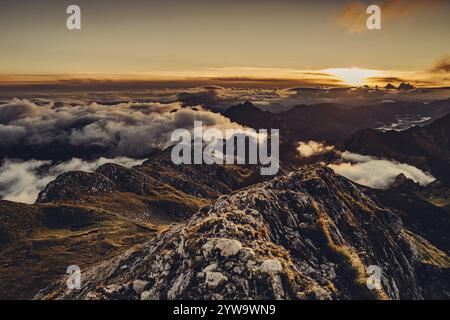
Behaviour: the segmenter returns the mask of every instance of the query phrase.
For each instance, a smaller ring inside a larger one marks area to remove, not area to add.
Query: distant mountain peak
[[[242,107],[247,108],[255,108],[253,104],[251,102],[247,101],[245,101],[242,105]]]
[[[384,87],[384,88],[388,90],[392,90],[397,88],[393,85],[394,84],[389,83]]]
[[[414,86],[408,83],[406,83],[402,82],[399,86],[398,89],[401,90],[409,90],[414,89]]]
[[[227,111],[239,111],[250,110],[263,111],[253,105],[250,101],[246,101],[230,107],[229,107]]]

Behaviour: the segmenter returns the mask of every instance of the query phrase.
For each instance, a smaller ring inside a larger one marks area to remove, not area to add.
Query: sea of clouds
[[[202,121],[205,127],[213,127],[221,130],[241,127],[220,114],[207,110],[200,106],[189,108],[183,108],[181,102],[167,103],[145,103],[131,102],[105,105],[95,102],[84,105],[56,105],[53,101],[41,106],[27,100],[14,99],[0,106],[0,148],[23,148],[28,146],[36,150],[41,146],[46,148],[50,145],[65,146],[82,150],[92,148],[101,148],[102,153],[112,157],[123,156],[138,158],[146,156],[153,150],[167,147],[172,133],[175,129],[184,128],[188,129],[192,128],[194,121]]]
[[[316,103],[338,98],[345,93],[341,90],[336,91],[292,89],[288,90],[220,88],[215,86],[185,90],[155,90],[148,92],[97,93],[93,97],[89,93],[83,94],[40,95],[23,99],[16,98],[0,100],[0,160],[0,198],[30,203],[34,201],[38,192],[50,181],[59,174],[71,170],[83,170],[92,171],[107,159],[111,162],[124,161],[134,164],[135,159],[144,159],[156,149],[163,149],[171,144],[170,138],[173,131],[181,128],[192,129],[194,121],[201,121],[206,128],[246,130],[216,111],[246,100],[250,100],[262,109],[272,110],[282,110],[297,103],[307,102]],[[332,164],[332,168],[337,172],[359,183],[374,187],[383,188],[389,185],[398,173],[403,173],[418,183],[427,184],[433,177],[411,166],[371,157],[360,161],[349,161],[349,154],[342,153],[342,163]],[[304,157],[330,152],[335,149],[319,142],[309,141],[299,143],[298,148],[299,154]],[[73,167],[74,163],[79,163],[78,167]]]
[[[123,102],[104,104],[96,102],[88,103],[59,103],[43,100],[33,102],[26,99],[13,99],[0,105],[0,152],[2,160],[0,164],[0,199],[29,203],[33,203],[39,193],[46,185],[60,174],[72,170],[93,171],[104,163],[111,162],[130,167],[139,163],[154,150],[167,148],[172,143],[170,140],[173,130],[183,128],[191,130],[195,121],[201,121],[205,128],[215,128],[220,130],[233,129],[243,130],[244,128],[218,113],[205,109],[201,106],[183,107],[182,102]],[[103,157],[93,155],[91,150],[99,150]],[[61,158],[55,160],[54,149]]]

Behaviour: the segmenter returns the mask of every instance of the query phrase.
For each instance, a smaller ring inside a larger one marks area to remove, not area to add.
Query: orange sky
[[[0,5],[0,39],[3,48],[0,52],[0,83],[46,82],[107,80],[111,81],[191,79],[209,79],[233,81],[257,79],[266,81],[276,79],[308,85],[383,85],[387,82],[397,83],[407,81],[419,86],[449,86],[450,20],[450,2],[435,0],[395,0],[371,1],[382,6],[382,30],[370,31],[364,27],[367,1],[329,1],[257,0],[236,1],[176,0],[78,1],[82,11],[82,31],[68,31],[65,26],[67,1],[35,0],[2,1]]]

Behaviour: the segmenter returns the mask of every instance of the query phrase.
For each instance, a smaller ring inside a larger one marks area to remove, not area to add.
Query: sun
[[[379,71],[375,70],[355,68],[333,68],[324,70],[323,71],[327,73],[335,76],[344,82],[345,84],[355,86],[360,86],[366,84],[367,78],[373,77],[378,75]]]

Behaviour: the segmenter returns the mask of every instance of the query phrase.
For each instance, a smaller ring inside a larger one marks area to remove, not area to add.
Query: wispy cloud
[[[450,71],[450,56],[448,55],[446,55],[435,63],[430,71],[436,73],[449,73]]]

